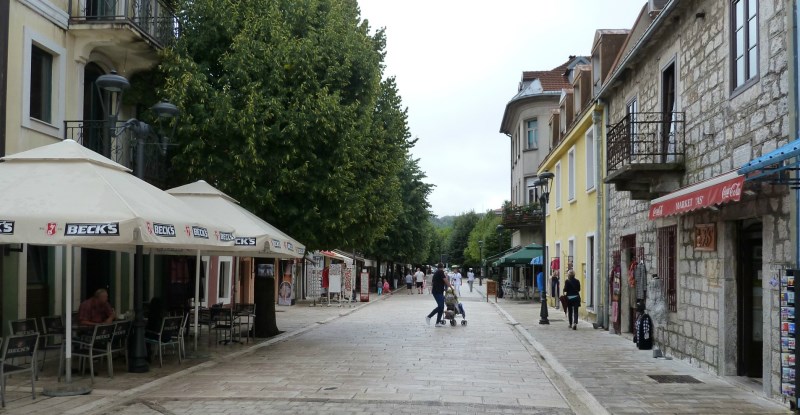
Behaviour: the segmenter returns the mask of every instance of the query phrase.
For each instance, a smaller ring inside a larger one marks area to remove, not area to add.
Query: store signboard
[[[331,264],[329,268],[329,293],[341,293],[342,289],[342,264]]]
[[[369,274],[367,270],[362,270],[360,277],[361,278],[360,295],[360,302],[369,302]]]

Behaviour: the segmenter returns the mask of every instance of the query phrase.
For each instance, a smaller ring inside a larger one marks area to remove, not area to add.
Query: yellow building
[[[578,65],[572,73],[572,88],[562,90],[559,109],[554,111],[550,119],[551,151],[540,165],[538,174],[547,171],[553,173],[546,219],[546,244],[549,259],[546,266],[552,276],[556,270],[560,278],[560,285],[557,292],[552,291],[552,284],[548,286],[549,293],[553,295],[549,301],[554,307],[556,297],[562,293],[567,270],[573,269],[582,286],[580,316],[594,322],[600,298],[600,268],[598,258],[602,212],[598,204],[598,189],[602,184],[598,171],[600,161],[597,138],[602,135],[602,106],[593,103],[591,92],[591,65]]]
[[[177,20],[167,3],[155,0],[144,0],[135,2],[107,0],[11,0],[0,4],[0,77],[0,156],[9,155],[69,138],[129,166],[129,136],[110,138],[104,133],[103,120],[118,108],[103,108],[95,82],[99,76],[115,71],[124,76],[136,87],[136,75],[152,68],[159,63],[158,51],[176,39]],[[54,314],[63,309],[64,248],[33,246],[24,244],[0,254],[0,276],[3,282],[0,321]],[[127,254],[76,248],[74,300],[76,304],[95,288],[110,287],[111,300],[119,311],[131,308],[132,299],[130,271],[133,265]],[[135,105],[122,105],[117,114],[120,121],[139,116]],[[157,102],[134,103],[146,108]],[[141,88],[153,88],[139,81]],[[148,291],[154,291],[152,281]]]

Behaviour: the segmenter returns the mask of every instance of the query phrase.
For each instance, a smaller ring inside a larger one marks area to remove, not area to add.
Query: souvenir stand
[[[342,286],[343,264],[331,264],[329,267],[329,283],[327,295],[327,302],[329,307],[331,304],[331,295],[334,294],[336,295],[336,300],[340,307],[342,302]]]
[[[795,277],[800,274],[800,270],[787,270],[781,275],[780,284],[780,301],[781,369],[781,393],[790,403],[790,407],[794,410],[798,409],[796,392],[797,388],[796,365],[795,366],[797,355],[796,342],[797,336],[795,328]]]

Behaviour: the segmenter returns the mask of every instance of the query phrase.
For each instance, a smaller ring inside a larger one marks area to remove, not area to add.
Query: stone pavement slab
[[[529,333],[533,341],[563,368],[565,378],[578,383],[595,398],[609,412],[619,414],[746,414],[782,414],[789,413],[787,406],[760,396],[750,390],[746,390],[733,385],[722,378],[693,367],[683,361],[652,358],[652,351],[638,350],[630,340],[603,330],[594,330],[591,324],[581,321],[577,330],[569,330],[566,318],[562,310],[549,309],[550,325],[539,325],[540,302],[502,301],[497,305],[501,312],[507,312],[512,320],[518,322],[521,328]],[[659,383],[647,375],[689,375],[702,382],[697,384]]]

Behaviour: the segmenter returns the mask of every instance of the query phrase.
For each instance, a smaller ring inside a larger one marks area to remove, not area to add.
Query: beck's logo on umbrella
[[[196,238],[200,238],[207,239],[209,238],[208,230],[204,227],[192,226],[192,236]]]
[[[119,223],[115,222],[111,223],[66,223],[64,236],[119,236]],[[50,231],[49,223],[48,226],[48,235]]]
[[[166,224],[152,223],[152,233],[157,236],[166,237],[176,237],[176,230],[174,225],[170,224]],[[149,221],[148,223],[148,231],[151,227]]]
[[[275,248],[280,249],[281,247],[281,241],[277,239],[272,239],[272,244],[274,249]]]
[[[235,245],[238,246],[256,246],[256,238],[252,237],[237,237],[235,240]]]
[[[0,235],[13,235],[14,233],[14,226],[15,222],[14,221],[6,220],[0,220]]]
[[[233,241],[236,239],[233,233],[227,232],[216,232],[214,233],[218,233],[218,240],[225,242]]]

